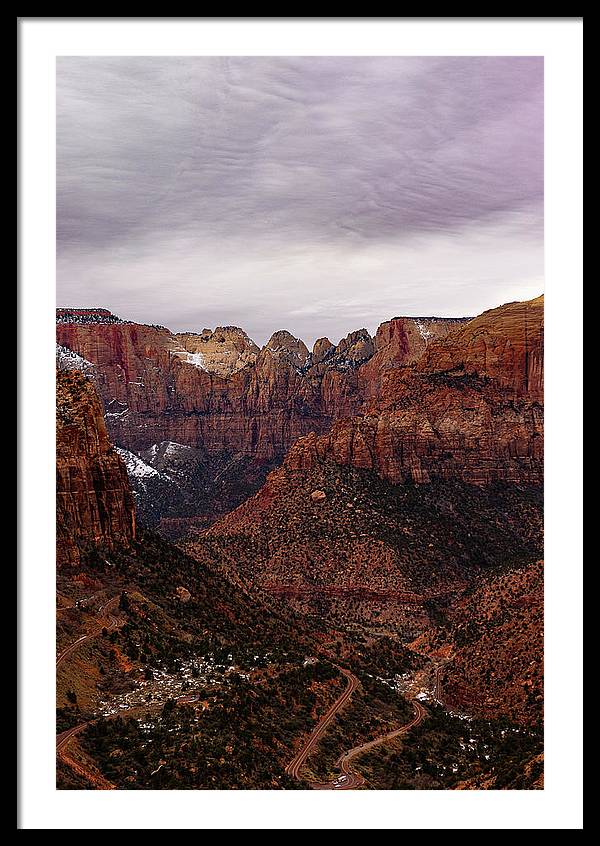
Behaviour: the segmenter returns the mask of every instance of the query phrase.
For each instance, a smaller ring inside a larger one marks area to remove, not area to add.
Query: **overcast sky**
[[[335,342],[357,327],[374,331],[379,323],[395,315],[470,315],[508,301],[536,296],[543,290],[543,65],[542,58],[59,58],[57,69],[57,305],[106,307],[123,317],[185,331],[230,324],[240,325],[260,344],[282,327],[310,343],[324,334]]]

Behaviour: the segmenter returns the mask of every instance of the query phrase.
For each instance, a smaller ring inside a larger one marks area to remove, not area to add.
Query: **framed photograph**
[[[581,828],[581,378],[581,19],[342,19],[24,18],[20,20],[20,352],[20,828]]]

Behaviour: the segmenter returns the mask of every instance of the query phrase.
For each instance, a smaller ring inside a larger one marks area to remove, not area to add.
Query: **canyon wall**
[[[520,567],[540,558],[543,546],[543,432],[542,384],[543,299],[527,303],[511,304],[489,312],[438,337],[424,337],[421,353],[410,354],[413,326],[400,318],[383,325],[373,344],[373,356],[357,370],[359,380],[370,369],[379,389],[363,399],[362,413],[337,420],[326,434],[310,433],[293,444],[282,465],[269,474],[263,487],[235,510],[215,522],[204,535],[188,540],[191,554],[204,555],[207,542],[218,548],[225,572],[238,575],[301,611],[341,625],[358,622],[376,636],[393,629],[406,639],[425,629],[452,606],[470,581],[476,581],[491,568]]]
[[[165,328],[126,322],[103,310],[63,310],[56,319],[59,367],[76,367],[93,380],[102,399],[111,442],[133,454],[126,456],[142,519],[176,537],[192,524],[201,529],[240,504],[264,483],[268,472],[285,460],[288,471],[306,471],[327,460],[375,472],[392,484],[456,479],[473,484],[542,482],[543,466],[543,296],[529,302],[508,304],[471,319],[395,318],[382,324],[373,338],[365,329],[352,332],[337,344],[320,337],[310,352],[304,343],[285,331],[277,331],[261,350],[241,329],[229,326],[177,334]],[[157,465],[157,455],[183,454],[186,447],[186,468]]]
[[[319,436],[315,432],[297,442],[287,456],[286,465],[291,470],[308,470],[317,462],[328,460],[372,470],[393,483],[458,478],[471,483],[483,484],[495,481],[541,482],[543,471],[543,296],[533,301],[506,305],[452,329],[443,339],[432,338],[410,367],[402,356],[409,336],[404,326],[393,320],[385,331],[392,338],[359,372],[363,379],[367,370],[373,373],[368,385],[377,387],[366,400],[362,415],[336,421],[329,432]]]
[[[100,313],[92,322],[87,315],[80,321],[62,316],[57,325],[57,343],[94,366],[96,382],[104,403],[108,430],[115,444],[138,452],[165,441],[206,449],[210,455],[225,451],[247,455],[260,462],[281,458],[296,439],[310,432],[326,433],[334,420],[358,413],[366,397],[378,393],[380,371],[392,362],[409,364],[422,354],[430,337],[441,337],[463,321],[428,318],[397,319],[381,326],[374,340],[365,329],[350,334],[336,346],[325,338],[319,339],[310,353],[302,341],[283,331],[276,332],[261,351],[240,328],[227,327],[175,335],[165,328],[111,320]]]
[[[135,515],[133,498],[124,464],[110,443],[104,420],[102,406],[91,381],[77,370],[57,371],[56,456],[57,562],[58,567],[79,565],[82,551],[99,546],[109,549],[118,544],[128,545],[135,536]]]

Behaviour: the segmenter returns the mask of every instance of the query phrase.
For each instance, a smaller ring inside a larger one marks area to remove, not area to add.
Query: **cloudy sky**
[[[59,58],[57,67],[57,305],[107,307],[126,318],[188,331],[228,324],[240,325],[260,344],[281,327],[310,343],[323,334],[335,341],[357,327],[372,330],[394,315],[471,315],[507,301],[537,296],[543,289],[543,60],[539,58],[207,58]]]

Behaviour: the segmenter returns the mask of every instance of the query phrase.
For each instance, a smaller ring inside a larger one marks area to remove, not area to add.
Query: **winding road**
[[[358,679],[349,671],[342,668],[338,668],[345,677],[347,681],[347,685],[344,691],[319,721],[306,742],[286,768],[285,772],[292,777],[300,779],[300,770],[311,752],[315,747],[338,712],[348,701],[353,693],[359,685]]]
[[[147,704],[132,708],[126,712],[122,712],[112,715],[97,717],[75,726],[56,735],[56,754],[69,766],[93,784],[100,782],[104,789],[115,789],[115,786],[98,774],[91,773],[83,763],[75,761],[69,757],[67,747],[71,740],[87,728],[102,719],[114,719],[118,717],[130,718],[139,713],[144,713],[157,710],[164,706],[165,702]],[[198,695],[188,694],[176,698],[177,704],[190,704],[198,700]]]
[[[103,623],[98,629],[88,634],[83,635],[62,651],[56,658],[56,668],[73,652],[83,643],[98,636],[106,628],[108,632],[114,630],[119,625],[119,620],[109,612],[119,603],[119,596],[110,599],[101,606],[98,611],[98,616],[102,619]]]
[[[355,759],[381,744],[388,742],[406,733],[419,724],[426,715],[426,711],[418,701],[412,700],[414,716],[410,722],[393,731],[351,749],[341,755],[336,764],[342,773],[331,781],[323,783],[313,782],[310,787],[319,790],[343,790],[359,788],[365,784],[364,777],[352,769],[352,763]],[[310,754],[315,748],[338,713],[350,699],[360,684],[356,676],[346,668],[337,668],[347,681],[346,688],[318,722],[306,741],[284,770],[291,777],[302,780],[300,772]],[[110,612],[119,603],[119,597],[114,597],[99,608],[98,615],[104,623],[96,630],[80,637],[57,656],[56,667],[83,643],[98,636],[105,627],[109,631],[114,630],[119,624],[119,620]],[[78,725],[56,735],[56,754],[64,756],[69,741],[89,726],[97,722],[97,718]],[[442,667],[437,667],[435,678],[435,695],[438,700],[441,692],[440,671]],[[188,695],[178,699],[181,704],[194,701],[197,697]]]
[[[311,787],[318,790],[341,789],[355,789],[360,787],[365,783],[365,779],[353,770],[351,764],[354,759],[379,745],[390,741],[406,733],[419,724],[427,713],[424,707],[416,700],[412,700],[414,715],[410,722],[393,731],[351,749],[341,755],[336,764],[341,771],[340,775],[330,782],[312,782]],[[358,679],[348,670],[337,667],[347,680],[347,685],[345,690],[319,721],[307,740],[284,771],[291,777],[302,780],[300,772],[310,754],[314,749],[339,711],[348,701],[359,685]]]
[[[353,771],[351,764],[354,759],[380,745],[388,742],[406,733],[419,724],[428,713],[418,701],[413,700],[414,717],[409,723],[387,734],[353,748],[342,755],[338,760],[337,765],[341,770],[342,774],[333,781],[325,785],[321,785],[319,789],[354,789],[363,785],[366,781],[361,775]]]
[[[70,739],[77,734],[96,721],[92,720],[78,725],[61,733],[56,736],[56,752],[58,753],[65,748]]]

